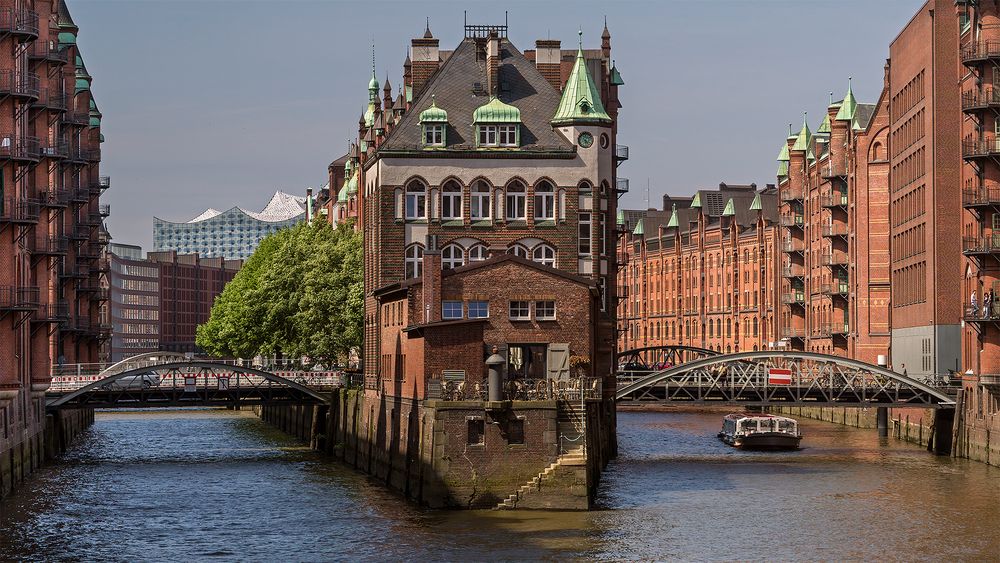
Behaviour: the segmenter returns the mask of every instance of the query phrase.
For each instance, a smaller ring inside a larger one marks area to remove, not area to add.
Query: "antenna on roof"
[[[833,103],[833,98],[834,94],[831,90],[831,92],[829,92],[830,105],[834,104]]]
[[[582,50],[582,26],[578,31],[579,45],[580,49]]]
[[[508,12],[509,11],[505,10],[505,28],[508,27]]]

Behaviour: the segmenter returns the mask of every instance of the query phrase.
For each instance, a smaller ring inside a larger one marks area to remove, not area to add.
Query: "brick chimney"
[[[441,261],[441,253],[437,246],[436,236],[430,235],[427,240],[427,244],[423,256],[422,296],[424,307],[424,313],[423,318],[425,323],[441,321],[441,274],[442,270]]]
[[[439,46],[439,40],[433,37],[428,26],[422,38],[413,38],[411,44],[412,57],[411,68],[411,80],[413,88],[413,98],[415,99],[420,93],[428,80],[438,68],[440,63]]]
[[[500,47],[499,37],[496,31],[492,31],[487,39],[486,48],[487,68],[488,72],[487,83],[487,91],[492,96],[499,96],[499,83]]]
[[[535,59],[536,67],[542,75],[557,91],[561,91],[562,86],[560,73],[561,61],[561,44],[560,40],[544,39],[546,40],[536,40],[536,50]]]

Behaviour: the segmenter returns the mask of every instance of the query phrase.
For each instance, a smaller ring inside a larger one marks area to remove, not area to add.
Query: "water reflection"
[[[725,446],[715,438],[722,416],[703,413],[619,413],[621,456],[604,475],[597,512],[441,512],[421,510],[349,469],[313,453],[245,413],[203,410],[185,412],[106,413],[62,461],[40,472],[19,493],[0,504],[0,559],[18,558],[147,560],[151,558],[290,559],[528,559],[568,557],[614,559],[839,559],[852,558],[923,559],[1000,557],[1000,541],[992,531],[1000,509],[1000,471],[980,464],[931,456],[921,448],[895,441],[879,441],[873,432],[803,420],[803,451],[774,453],[744,452]]]

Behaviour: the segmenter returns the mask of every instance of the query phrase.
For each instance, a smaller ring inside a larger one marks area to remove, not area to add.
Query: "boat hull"
[[[719,437],[724,443],[740,449],[749,450],[791,450],[798,449],[802,438],[801,435],[791,435],[786,433],[770,432],[762,432],[744,436],[732,436],[720,433]]]

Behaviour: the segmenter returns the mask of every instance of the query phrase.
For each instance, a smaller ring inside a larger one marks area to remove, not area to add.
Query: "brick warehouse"
[[[599,469],[615,452],[611,401],[614,346],[616,257],[613,238],[618,195],[628,184],[615,170],[627,157],[627,148],[616,145],[619,75],[611,60],[611,36],[605,27],[600,49],[562,49],[560,40],[538,40],[536,49],[520,52],[507,36],[507,26],[466,25],[464,38],[453,51],[442,50],[430,30],[412,41],[398,95],[372,75],[356,141],[329,166],[330,184],[318,204],[332,223],[351,220],[364,232],[366,299],[364,365],[365,391],[351,413],[340,412],[333,418],[363,425],[345,433],[345,447],[368,456],[363,468],[430,505],[485,506],[588,507]],[[504,399],[499,404],[485,403],[487,364],[495,349],[502,362]],[[536,490],[528,500],[519,491],[551,463],[563,468],[545,476],[560,482],[564,494],[548,495]],[[467,455],[472,464],[452,465],[448,460]],[[581,400],[577,407],[567,404],[565,391]],[[420,494],[409,487],[417,470]]]
[[[110,210],[98,200],[110,180],[99,175],[101,132],[101,114],[90,92],[91,79],[76,44],[78,30],[63,0],[4,0],[0,2],[0,43],[4,54],[0,59],[0,255],[6,264],[0,270],[0,418],[4,427],[0,439],[0,494],[8,491],[58,445],[42,439],[45,424],[44,395],[54,363],[97,362],[99,342],[109,336],[109,327],[99,321],[107,296],[100,281],[108,266],[101,253],[108,237],[102,225]],[[73,414],[74,428],[90,417]]]

